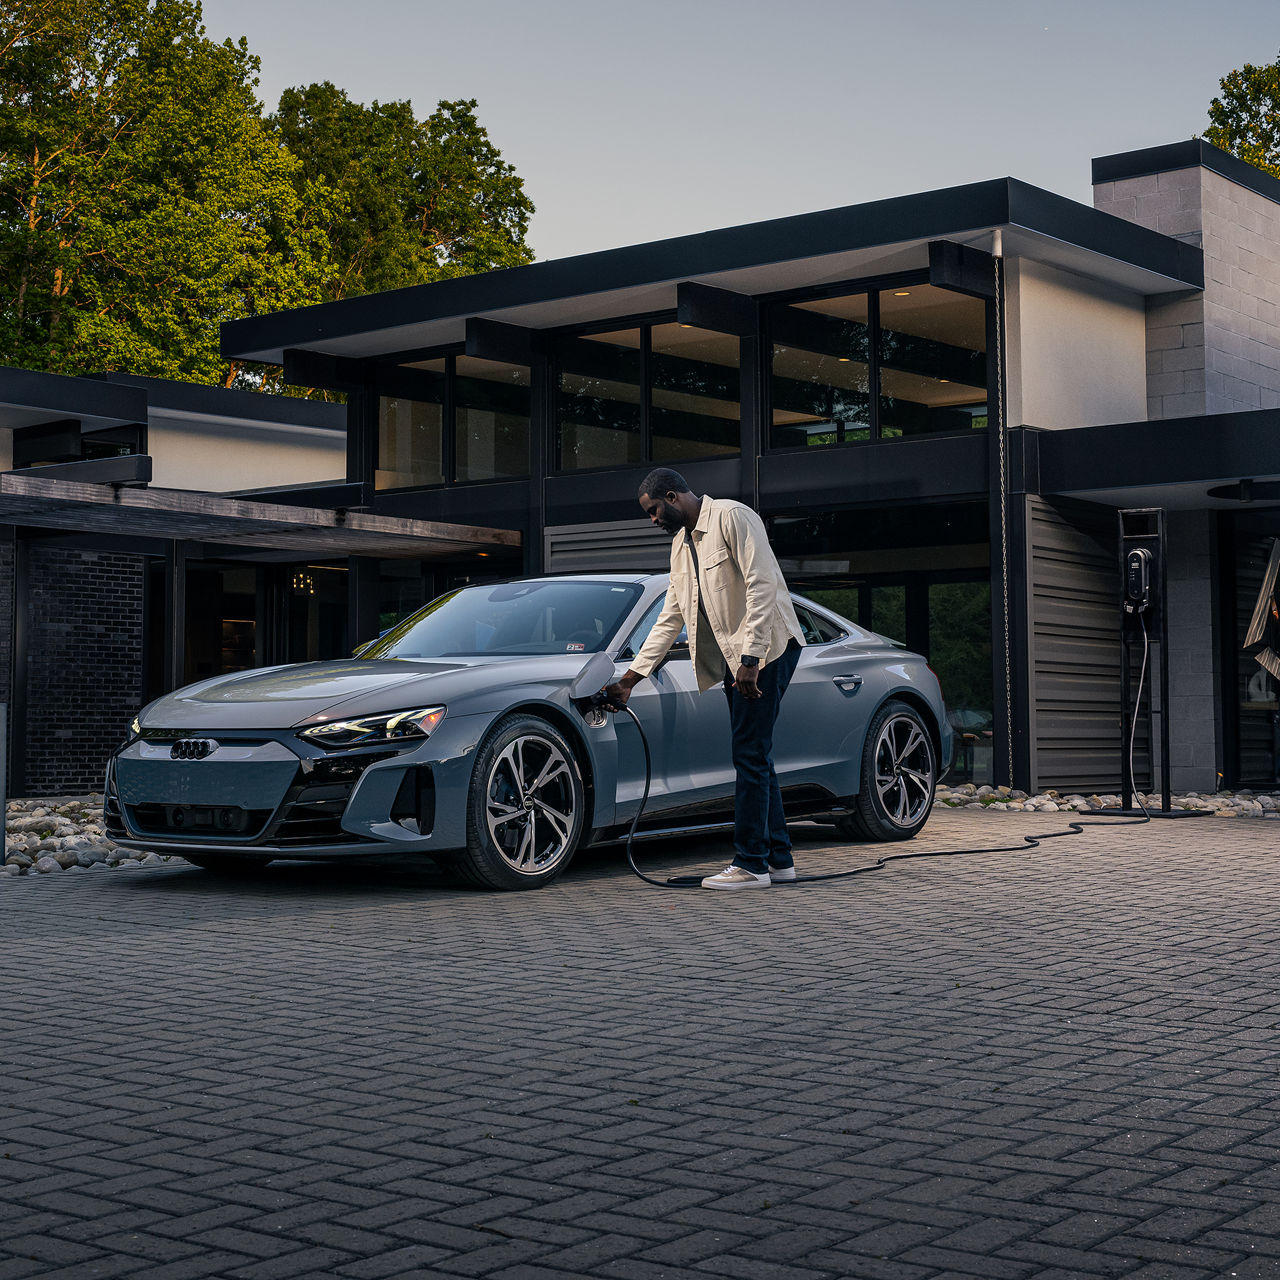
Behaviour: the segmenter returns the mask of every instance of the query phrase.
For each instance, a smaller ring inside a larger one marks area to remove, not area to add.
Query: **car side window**
[[[653,603],[633,630],[626,644],[617,657],[624,660],[634,657],[650,634],[662,610],[666,597],[664,592]],[[688,657],[688,641],[686,631],[682,629],[669,651],[669,657]]]
[[[795,603],[796,613],[807,645],[816,645],[828,643],[843,637],[845,633],[834,623],[796,602]]]

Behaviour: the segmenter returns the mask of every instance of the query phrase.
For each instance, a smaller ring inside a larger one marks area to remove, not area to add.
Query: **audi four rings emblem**
[[[177,740],[171,747],[170,755],[172,759],[185,760],[193,760],[205,758],[217,748],[218,743],[212,739],[193,738]]]

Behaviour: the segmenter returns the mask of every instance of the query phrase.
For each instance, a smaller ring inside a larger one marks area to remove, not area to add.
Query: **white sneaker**
[[[702,879],[701,887],[711,889],[740,889],[769,887],[772,883],[769,873],[759,875],[731,863],[725,870],[715,875]]]
[[[779,883],[792,882],[796,880],[796,870],[794,865],[783,868],[770,868],[770,873],[771,883]]]

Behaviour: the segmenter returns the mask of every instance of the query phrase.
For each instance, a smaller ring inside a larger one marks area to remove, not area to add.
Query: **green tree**
[[[1213,99],[1209,108],[1210,126],[1203,135],[1208,141],[1257,167],[1280,177],[1280,56],[1275,62],[1260,66],[1246,64],[1220,80],[1221,96]]]
[[[243,41],[217,44],[205,38],[197,0],[0,0],[0,341],[7,363],[71,373],[114,369],[205,382],[228,381],[231,375],[218,350],[218,325],[226,319],[317,301],[332,273],[324,227],[333,219],[334,194],[300,178],[300,165],[266,129],[254,94],[258,64]]]
[[[271,121],[287,148],[300,160],[299,183],[322,184],[339,192],[344,204],[327,227],[336,267],[325,288],[330,299],[400,287],[533,261],[525,239],[533,208],[513,167],[504,161],[477,118],[475,100],[441,101],[426,121],[417,120],[410,102],[359,104],[329,81],[286,90]]]

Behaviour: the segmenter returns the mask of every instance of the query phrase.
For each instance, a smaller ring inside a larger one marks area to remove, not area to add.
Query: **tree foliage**
[[[218,354],[218,324],[225,319],[313,301],[329,272],[329,247],[320,229],[333,202],[331,193],[298,182],[299,163],[279,146],[264,125],[254,93],[257,63],[244,42],[216,44],[204,37],[195,0],[0,0],[0,339],[11,363],[69,373],[107,369],[202,381],[220,381],[226,369]]]
[[[1280,56],[1275,62],[1259,66],[1247,64],[1220,80],[1221,96],[1213,98],[1209,108],[1210,126],[1204,135],[1207,140],[1243,160],[1280,177]]]
[[[265,120],[256,97],[258,63],[245,41],[216,43],[203,33],[200,0],[0,0],[0,363],[71,373],[115,370],[205,382],[258,381],[219,358],[218,325],[229,319],[530,260],[524,240],[532,205],[476,118],[474,101],[444,102],[420,123],[407,102],[363,107],[329,84],[286,92],[278,115]]]
[[[395,288],[532,261],[525,237],[533,208],[513,167],[504,161],[477,118],[475,100],[443,101],[424,122],[416,119],[411,102],[374,103],[366,108],[328,81],[286,90],[271,121],[285,145],[301,162],[299,181],[321,183],[341,193],[343,206],[328,229],[336,269],[325,290],[329,299]]]

